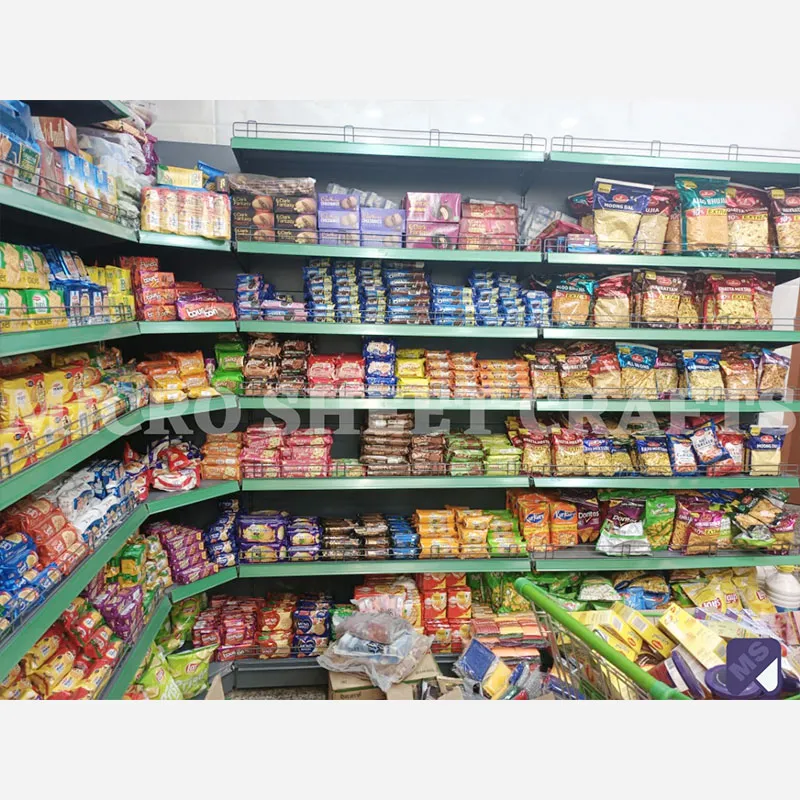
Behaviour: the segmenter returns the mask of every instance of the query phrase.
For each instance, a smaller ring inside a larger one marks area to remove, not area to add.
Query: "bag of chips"
[[[777,252],[784,254],[793,254],[800,253],[800,187],[785,188],[769,188],[770,206],[770,212],[777,238]]]
[[[635,251],[640,253],[659,254],[664,253],[664,247],[669,221],[674,207],[678,205],[677,193],[673,187],[655,187],[652,192],[647,206],[640,221],[636,237]]]
[[[726,193],[726,201],[728,220],[729,247],[731,255],[770,256],[769,233],[769,197],[765,190],[755,187],[734,183],[730,183]]]
[[[729,177],[682,174],[675,174],[675,181],[680,197],[682,213],[682,237],[683,251],[689,253],[712,254],[716,252],[727,252],[729,243],[726,194],[729,182]]]
[[[597,238],[599,252],[631,252],[643,213],[647,207],[654,187],[652,185],[640,184],[597,178],[594,184],[593,198],[594,220],[594,233]]]

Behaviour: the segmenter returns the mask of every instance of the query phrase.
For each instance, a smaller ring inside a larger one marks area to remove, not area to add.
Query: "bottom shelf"
[[[234,688],[238,690],[317,686],[326,686],[328,682],[327,670],[317,664],[316,658],[285,658],[283,659],[244,659],[233,662]],[[435,654],[435,658],[444,675],[452,675],[452,665],[458,656],[453,654]]]

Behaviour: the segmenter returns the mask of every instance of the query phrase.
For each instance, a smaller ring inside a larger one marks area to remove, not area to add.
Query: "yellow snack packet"
[[[659,627],[684,647],[707,669],[725,664],[726,645],[724,640],[696,619],[675,603],[670,603],[658,621]]]
[[[774,614],[778,612],[775,607],[764,592],[759,588],[755,576],[746,575],[734,577],[733,582],[743,606],[748,610],[758,614]]]
[[[687,583],[681,584],[681,588],[694,604],[697,607],[717,611],[724,613],[728,607],[718,581],[713,580],[706,583],[699,582],[695,583]]]

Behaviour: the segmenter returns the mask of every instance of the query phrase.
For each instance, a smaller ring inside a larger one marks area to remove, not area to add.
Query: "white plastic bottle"
[[[763,566],[760,565],[756,566],[758,587],[765,591],[768,578],[775,574],[777,570],[776,566],[769,565]]]
[[[777,571],[767,579],[766,592],[770,601],[775,605],[778,611],[791,611],[800,610],[800,581],[792,574],[794,567],[785,565],[777,566]]]

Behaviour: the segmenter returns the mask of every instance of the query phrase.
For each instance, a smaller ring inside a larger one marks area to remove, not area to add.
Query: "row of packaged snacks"
[[[797,539],[797,515],[787,507],[788,493],[778,489],[682,490],[606,490],[569,489],[559,490],[508,490],[506,506],[518,523],[520,534],[529,552],[544,554],[560,548],[594,544],[596,551],[613,556],[644,555],[666,549],[688,555],[713,555],[722,550],[741,549],[783,553],[795,551],[800,543]]]
[[[581,251],[724,255],[762,256],[792,254],[799,252],[797,207],[800,202],[800,188],[756,187],[730,182],[730,177],[676,173],[673,186],[656,186],[596,177],[593,189],[567,197],[567,204],[576,221],[559,220],[539,235],[546,247],[559,237],[564,237],[563,249],[570,249],[569,235],[577,236],[573,244]]]

